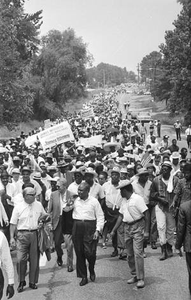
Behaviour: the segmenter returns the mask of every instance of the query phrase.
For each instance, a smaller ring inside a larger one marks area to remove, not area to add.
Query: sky
[[[181,10],[181,5],[177,3],[177,0],[25,0],[25,12],[29,13],[33,13],[39,10],[43,10],[43,24],[41,27],[41,35],[47,34],[49,30],[55,29],[63,31],[70,27],[74,29],[77,36],[82,37],[84,42],[88,45],[88,50],[94,56],[93,66],[102,62],[122,67],[126,67],[129,72],[131,70],[137,73],[137,66],[146,55],[153,51],[159,51],[158,46],[166,40],[164,38],[166,30],[172,30],[174,27],[172,23],[177,17]]]

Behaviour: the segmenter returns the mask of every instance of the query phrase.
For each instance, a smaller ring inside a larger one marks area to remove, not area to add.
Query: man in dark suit
[[[62,259],[63,251],[61,247],[62,241],[63,243],[62,224],[62,212],[63,210],[65,193],[67,185],[67,181],[65,178],[61,178],[58,182],[59,189],[51,193],[48,210],[48,213],[52,215],[51,216],[52,227],[53,231],[53,235],[55,244],[55,248],[57,255],[57,262],[58,266],[62,266],[63,262]]]
[[[186,260],[189,277],[189,290],[191,295],[191,201],[186,201],[188,202],[185,202],[180,206],[178,218],[177,232],[176,243],[175,245],[176,249],[180,250],[180,249],[183,244],[184,250],[186,253]]]

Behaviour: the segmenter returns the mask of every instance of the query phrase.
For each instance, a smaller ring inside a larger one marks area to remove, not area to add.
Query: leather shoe
[[[138,280],[136,276],[133,277],[126,282],[129,284],[133,284],[137,282]]]
[[[73,270],[74,270],[72,266],[68,266],[68,272],[73,272]]]
[[[144,280],[138,280],[137,284],[137,288],[144,288],[145,285]]]
[[[127,255],[125,254],[120,254],[119,257],[120,260],[127,260]]]
[[[90,279],[93,283],[95,281],[96,277],[95,271],[94,273],[91,273],[90,275]]]
[[[58,256],[57,261],[58,266],[62,266],[63,264],[62,258],[60,256],[59,258]]]
[[[81,286],[83,286],[87,284],[88,283],[88,279],[86,278],[82,278],[81,282],[78,284]]]
[[[155,250],[157,249],[157,246],[155,242],[152,242],[151,244],[151,248]]]
[[[111,255],[111,257],[115,257],[118,256],[118,250],[114,250]]]
[[[24,292],[23,291],[25,285],[26,287],[26,281],[21,281],[19,284],[18,288],[17,289],[18,293]]]
[[[34,283],[29,283],[29,287],[32,289],[37,289],[38,288],[36,284]]]

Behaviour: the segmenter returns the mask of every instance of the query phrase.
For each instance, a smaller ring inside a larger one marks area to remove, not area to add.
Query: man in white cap
[[[181,156],[180,156],[179,152],[173,152],[171,155],[170,159],[172,163],[172,168],[171,173],[174,177],[179,171],[180,173],[180,160]]]
[[[161,175],[157,176],[153,181],[151,187],[151,200],[156,202],[155,210],[156,214],[157,226],[162,253],[160,260],[164,260],[168,257],[170,257],[173,255],[172,248],[174,241],[175,221],[174,216],[174,212],[171,208],[173,201],[174,195],[174,191],[179,181],[176,176],[171,175],[172,165],[170,161],[163,161],[161,168]]]
[[[148,239],[149,235],[148,231],[149,227],[148,209],[142,197],[138,195],[133,192],[133,187],[129,180],[121,181],[117,189],[120,189],[121,197],[123,198],[119,212],[119,216],[115,225],[111,233],[112,238],[114,236],[116,231],[122,222],[124,222],[125,243],[127,250],[127,258],[130,270],[133,277],[127,281],[128,284],[132,284],[137,282],[137,288],[143,288],[145,284],[144,281],[144,268],[143,245],[144,239]]]
[[[105,248],[105,243],[107,235],[107,233],[111,232],[116,223],[117,219],[119,215],[119,210],[121,203],[122,199],[120,193],[120,191],[116,188],[119,184],[120,180],[120,171],[119,167],[114,167],[111,171],[111,180],[107,182],[103,185],[103,188],[105,196],[105,203],[104,210],[105,214],[106,222],[104,226],[103,237],[103,245]],[[114,236],[113,234],[112,241],[112,245],[114,249],[114,250],[111,255],[113,257],[118,256],[118,255],[118,254],[117,231]]]

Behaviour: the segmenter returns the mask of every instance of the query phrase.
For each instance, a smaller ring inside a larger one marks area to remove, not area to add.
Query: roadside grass
[[[156,102],[154,102],[152,97],[149,95],[136,96],[138,95],[132,97],[136,103],[137,110],[140,110],[141,107],[142,111],[152,111],[152,115],[153,119],[158,120],[160,120],[162,124],[167,125],[173,125],[178,119],[183,125],[184,121],[184,115],[180,113],[173,116],[171,115],[169,111],[167,111],[166,105],[166,101]]]
[[[15,138],[19,135],[20,135],[21,131],[23,131],[27,134],[31,131],[43,126],[43,121],[33,120],[31,120],[27,122],[19,123],[13,130],[9,130],[6,126],[0,126],[0,139],[7,139],[12,137]],[[87,103],[88,101],[92,99],[92,95],[100,92],[104,90],[96,90],[87,93],[87,97],[77,99],[69,100],[67,102],[64,106],[64,110],[68,111],[71,113],[77,112],[82,109],[83,104]]]

